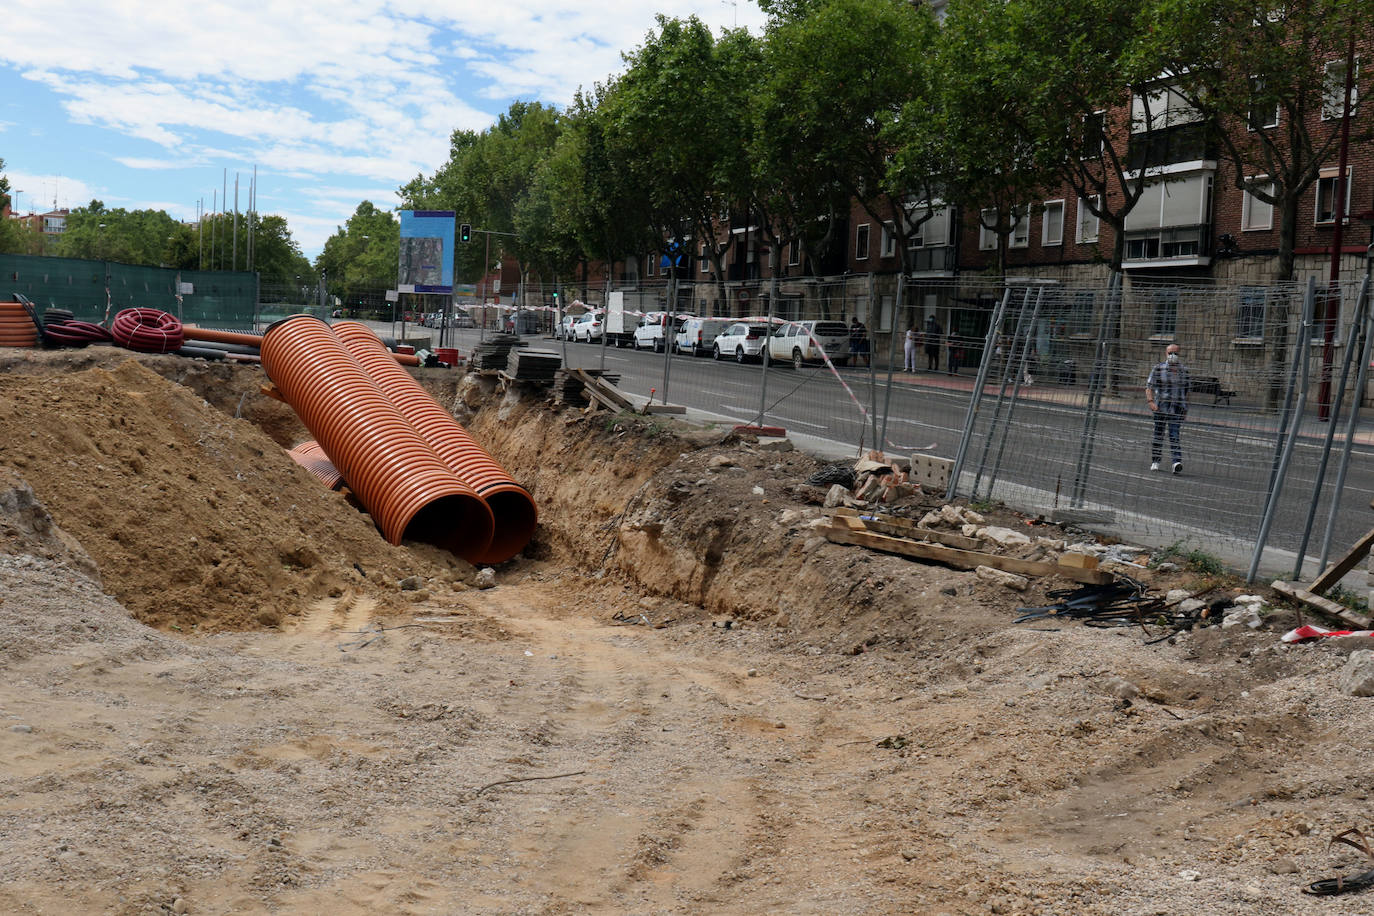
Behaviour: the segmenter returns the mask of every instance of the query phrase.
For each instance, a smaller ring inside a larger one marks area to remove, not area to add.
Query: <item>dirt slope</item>
[[[486,592],[466,587],[472,570],[427,548],[386,546],[366,517],[294,466],[280,449],[305,434],[283,406],[261,395],[257,369],[93,351],[0,354],[0,838],[0,912],[380,913],[1261,914],[1370,912],[1369,897],[1304,898],[1303,882],[1369,867],[1327,837],[1366,818],[1370,701],[1341,695],[1336,680],[1352,644],[1284,648],[1276,630],[1206,630],[1148,646],[1138,631],[1010,624],[1016,605],[1040,601],[1046,582],[1022,596],[948,570],[819,541],[808,524],[820,514],[794,487],[818,465],[799,453],[767,452],[718,431],[676,432],[655,421],[597,418],[485,392],[441,372],[420,375],[536,496],[542,513],[538,539]],[[414,574],[425,588],[401,592],[398,581]]]

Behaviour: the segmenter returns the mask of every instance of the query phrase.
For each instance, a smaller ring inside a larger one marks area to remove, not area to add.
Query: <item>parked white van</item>
[[[729,319],[692,317],[685,320],[675,337],[674,344],[676,352],[694,356],[711,354],[713,343],[718,335],[731,323]]]
[[[848,361],[849,353],[848,327],[841,321],[808,320],[788,323],[777,328],[769,340],[769,354],[772,361],[791,362],[794,368],[800,369],[805,363],[823,361],[827,356],[832,363],[843,365]]]

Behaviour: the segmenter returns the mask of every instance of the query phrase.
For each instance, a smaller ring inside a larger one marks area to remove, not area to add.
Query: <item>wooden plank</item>
[[[658,404],[646,403],[643,408],[642,413],[651,415],[654,414],[681,415],[686,413],[686,407],[681,405],[665,404]]]
[[[602,378],[592,375],[581,369],[575,369],[574,371],[579,379],[583,382],[587,391],[594,393],[603,402],[614,409],[633,412],[634,408],[632,402],[616,389]]]
[[[1371,619],[1339,604],[1309,591],[1294,583],[1277,580],[1271,584],[1275,591],[1350,624],[1359,629],[1371,629]]]
[[[884,534],[917,538],[932,541],[952,547],[968,550],[975,550],[982,544],[978,540],[954,533],[920,526],[917,522],[903,517],[884,513],[863,513],[849,507],[838,507],[832,511],[834,515],[855,516],[862,517],[867,527]]]
[[[1330,565],[1316,578],[1308,589],[1313,594],[1322,595],[1370,554],[1371,549],[1374,545],[1374,528],[1367,533],[1361,537],[1345,555]]]
[[[819,529],[826,538],[835,543],[850,544],[940,563],[962,569],[972,569],[982,565],[1026,575],[1041,576],[1057,575],[1087,584],[1106,584],[1114,581],[1114,577],[1105,571],[1076,569],[1042,561],[1025,560],[919,542],[838,527]]]
[[[912,525],[908,526],[892,523],[880,518],[874,519],[864,518],[864,524],[873,531],[889,535],[930,541],[948,546],[966,550],[976,550],[982,545],[978,540],[949,532]]]

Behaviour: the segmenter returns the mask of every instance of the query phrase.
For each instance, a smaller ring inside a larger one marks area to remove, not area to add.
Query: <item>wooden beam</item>
[[[1360,562],[1368,556],[1374,544],[1374,528],[1361,537],[1345,555],[1330,565],[1316,578],[1308,589],[1313,594],[1322,595]]]
[[[1371,619],[1339,604],[1309,591],[1294,583],[1277,580],[1271,584],[1274,590],[1284,595],[1346,622],[1360,629],[1371,629]]]
[[[975,550],[982,544],[978,540],[950,532],[924,527],[909,519],[899,516],[882,513],[865,514],[848,507],[837,507],[833,512],[836,517],[848,516],[861,518],[865,527],[877,532],[899,537],[908,537],[926,540],[965,550]]]
[[[1088,584],[1106,584],[1115,580],[1110,573],[1100,570],[1087,570],[1041,561],[1026,560],[920,542],[835,526],[818,530],[833,543],[850,544],[940,563],[962,569],[972,569],[978,566],[987,566],[1024,575],[1041,576],[1057,575]]]

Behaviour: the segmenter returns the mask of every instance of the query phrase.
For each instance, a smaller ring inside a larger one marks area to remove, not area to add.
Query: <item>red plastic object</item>
[[[530,541],[537,526],[537,509],[529,492],[515,482],[481,445],[408,373],[399,368],[375,333],[363,323],[347,321],[333,324],[333,331],[404,416],[432,446],[441,458],[490,505],[495,521],[495,529],[489,549],[472,562],[497,563],[510,559]]]
[[[111,325],[111,333],[116,343],[135,351],[153,353],[169,353],[181,348],[184,342],[184,334],[180,321],[169,313],[149,308],[130,308],[117,313]]]
[[[331,490],[337,490],[344,486],[345,481],[323,450],[317,441],[309,440],[291,449],[287,452],[295,462],[313,475]]]
[[[234,344],[260,348],[262,340],[262,335],[245,332],[226,331],[193,327],[185,327],[183,331],[185,339],[219,343]]]
[[[485,554],[492,539],[493,517],[487,503],[455,475],[376,384],[325,322],[308,315],[296,315],[273,324],[262,337],[261,364],[282,396],[295,411],[369,513],[390,544],[409,539],[436,544],[470,560]]]
[[[112,340],[111,332],[99,324],[76,320],[67,320],[60,324],[48,324],[44,331],[51,341],[63,346],[78,347],[94,342],[103,342]]]

